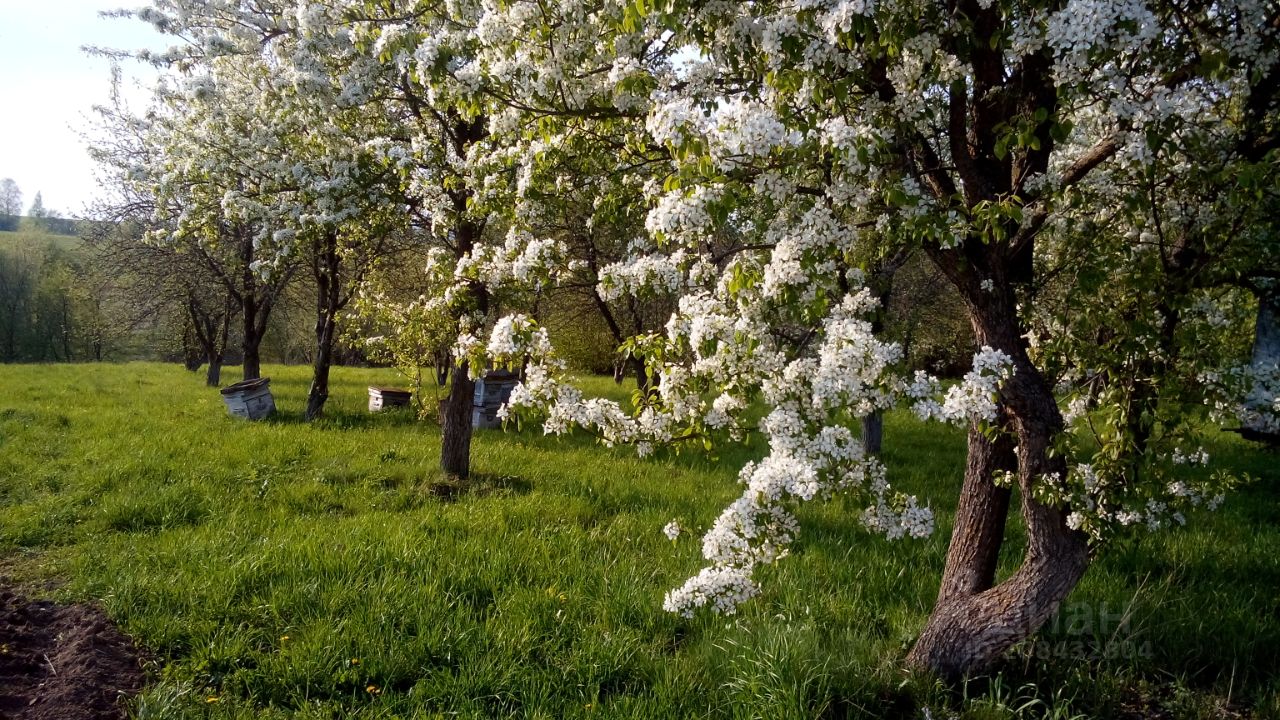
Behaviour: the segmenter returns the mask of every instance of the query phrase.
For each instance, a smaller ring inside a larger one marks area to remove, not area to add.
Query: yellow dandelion
[[[350,660],[350,664],[354,666],[354,665],[358,665],[361,663],[360,662],[359,658],[353,658]]]
[[[291,637],[287,635],[283,635],[279,638],[281,642],[287,642],[290,638]]]

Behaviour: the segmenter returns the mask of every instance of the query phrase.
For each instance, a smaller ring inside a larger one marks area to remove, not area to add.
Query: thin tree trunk
[[[330,371],[332,363],[336,324],[335,320],[336,310],[323,309],[317,321],[316,330],[317,345],[313,365],[313,379],[309,391],[305,417],[309,421],[318,418],[322,413],[328,397]]]
[[[865,452],[870,455],[879,455],[882,450],[883,430],[884,420],[882,411],[876,410],[862,419],[861,434],[861,440]]]
[[[437,354],[434,359],[435,365],[435,375],[437,386],[442,387],[447,384],[450,375],[452,362],[450,354],[446,351]]]
[[[473,431],[474,382],[470,378],[468,363],[464,360],[453,369],[450,385],[450,393],[445,403],[442,431],[441,467],[446,475],[458,479],[469,478],[470,448]],[[454,210],[462,220],[456,228],[454,250],[456,257],[461,258],[471,252],[483,234],[484,221],[467,218],[471,193],[467,187],[446,190]],[[468,120],[456,118],[453,124],[452,143],[459,156],[466,156],[468,147],[484,138],[487,132],[486,118],[481,116]],[[468,290],[477,313],[483,317],[489,310],[489,295],[482,285],[470,285]]]
[[[450,393],[445,403],[442,434],[441,468],[448,476],[459,479],[469,478],[470,445],[473,433],[473,411],[475,384],[470,378],[467,363],[463,362],[452,370]]]
[[[1017,471],[1014,439],[1008,433],[1001,433],[993,439],[987,437],[976,423],[971,423],[968,435],[968,454],[966,470],[938,598],[938,604],[987,590],[994,585],[999,552],[1003,541],[1011,494],[1010,488],[997,486],[992,480],[996,472]]]
[[[208,365],[206,371],[206,385],[210,387],[218,387],[220,384],[220,379],[222,363],[222,356],[220,354],[215,357],[208,358]]]
[[[235,303],[234,298],[228,295],[224,301],[221,315],[219,319],[220,326],[217,335],[214,334],[208,359],[210,364],[206,376],[206,384],[211,387],[216,387],[220,385],[220,377]]]
[[[239,227],[237,231],[241,245],[241,306],[243,314],[243,337],[242,341],[243,361],[243,380],[258,379],[261,375],[260,346],[267,329],[269,317],[273,306],[273,298],[269,293],[265,293],[252,267],[255,250],[253,246],[252,237],[246,228]]]
[[[258,308],[256,299],[246,296],[243,307],[242,338],[242,352],[243,356],[242,375],[242,380],[258,379],[261,375],[260,350],[261,338],[258,332],[257,320]]]
[[[310,388],[305,416],[308,421],[313,420],[321,415],[328,396],[329,379],[336,334],[336,318],[341,305],[339,278],[340,258],[338,254],[338,236],[330,234],[321,240],[322,244],[313,260],[317,287],[316,351],[313,364],[313,380]]]
[[[628,358],[631,365],[635,376],[638,390],[646,394],[651,390],[652,379],[648,372],[647,365],[644,358],[633,355]]]
[[[333,339],[332,322],[330,321],[323,330],[317,329],[317,349],[313,364],[313,377],[308,396],[305,419],[311,421],[321,416],[328,397],[329,380],[332,361]]]

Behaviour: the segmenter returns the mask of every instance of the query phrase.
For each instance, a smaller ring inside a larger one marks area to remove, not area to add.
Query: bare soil
[[[111,623],[99,609],[89,605],[62,605],[46,600],[32,601],[6,590],[0,590],[0,717],[16,720],[114,720],[126,717],[124,699],[136,693],[142,686],[144,678],[141,665],[141,654],[130,639]]]

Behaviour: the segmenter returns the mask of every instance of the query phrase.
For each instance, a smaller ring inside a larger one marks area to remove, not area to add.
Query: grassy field
[[[75,236],[51,234],[36,228],[16,231],[0,231],[0,252],[6,251],[11,252],[26,250],[38,250],[42,251],[51,246],[63,251],[69,251],[77,249],[83,246],[83,241]]]
[[[438,473],[439,430],[401,413],[365,414],[365,385],[395,383],[390,370],[337,369],[327,418],[310,426],[300,421],[307,387],[306,368],[267,367],[281,413],[255,425],[226,417],[218,393],[176,366],[128,365],[0,366],[0,564],[13,580],[63,599],[95,601],[152,653],[152,683],[130,708],[138,718],[261,718],[608,717],[614,718],[1013,717],[1280,717],[1280,462],[1226,435],[1211,451],[1219,459],[1260,478],[1212,514],[1194,516],[1186,529],[1120,541],[1098,560],[1055,622],[989,678],[951,689],[902,673],[900,660],[927,617],[938,581],[963,461],[963,434],[893,414],[886,425],[886,457],[894,483],[929,498],[940,517],[938,534],[926,541],[885,541],[857,530],[853,506],[840,501],[803,509],[804,533],[792,556],[764,574],[764,594],[737,616],[682,619],[661,612],[661,596],[699,568],[699,534],[737,493],[736,468],[761,448],[640,460],[578,438],[548,439],[535,432],[479,431],[473,449],[476,488],[455,494]],[[672,518],[690,530],[673,543],[659,529]],[[1005,571],[1013,568],[1019,549],[1015,527]],[[598,390],[614,390],[607,380],[587,380]]]

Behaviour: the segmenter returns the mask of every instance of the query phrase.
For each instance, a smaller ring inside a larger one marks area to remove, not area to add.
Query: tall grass
[[[459,493],[438,472],[439,430],[404,413],[366,414],[365,385],[395,383],[393,371],[337,368],[325,420],[303,424],[307,369],[268,367],[280,413],[268,422],[248,423],[227,417],[218,394],[179,368],[150,364],[0,367],[0,553],[7,573],[27,585],[56,579],[58,598],[96,601],[152,654],[153,683],[130,707],[138,718],[616,717],[621,718],[1004,717],[1139,716],[1214,717],[1230,711],[1280,718],[1280,512],[1275,459],[1226,436],[1211,452],[1262,479],[1181,530],[1119,542],[1097,561],[1055,624],[1011,657],[996,675],[951,689],[902,673],[900,660],[926,619],[938,582],[963,462],[962,433],[890,415],[885,454],[894,484],[929,498],[940,515],[939,532],[929,540],[891,542],[859,531],[854,504],[839,500],[802,510],[804,532],[791,557],[763,573],[764,594],[735,617],[678,618],[661,612],[662,595],[700,567],[699,535],[738,492],[736,469],[763,447],[728,448],[715,457],[693,452],[643,461],[580,438],[547,439],[535,430],[477,432],[473,450],[474,487]],[[673,544],[659,530],[672,518],[688,530]],[[589,379],[592,390],[628,394],[605,379]],[[1020,539],[1012,538],[1006,571],[1016,563]]]

